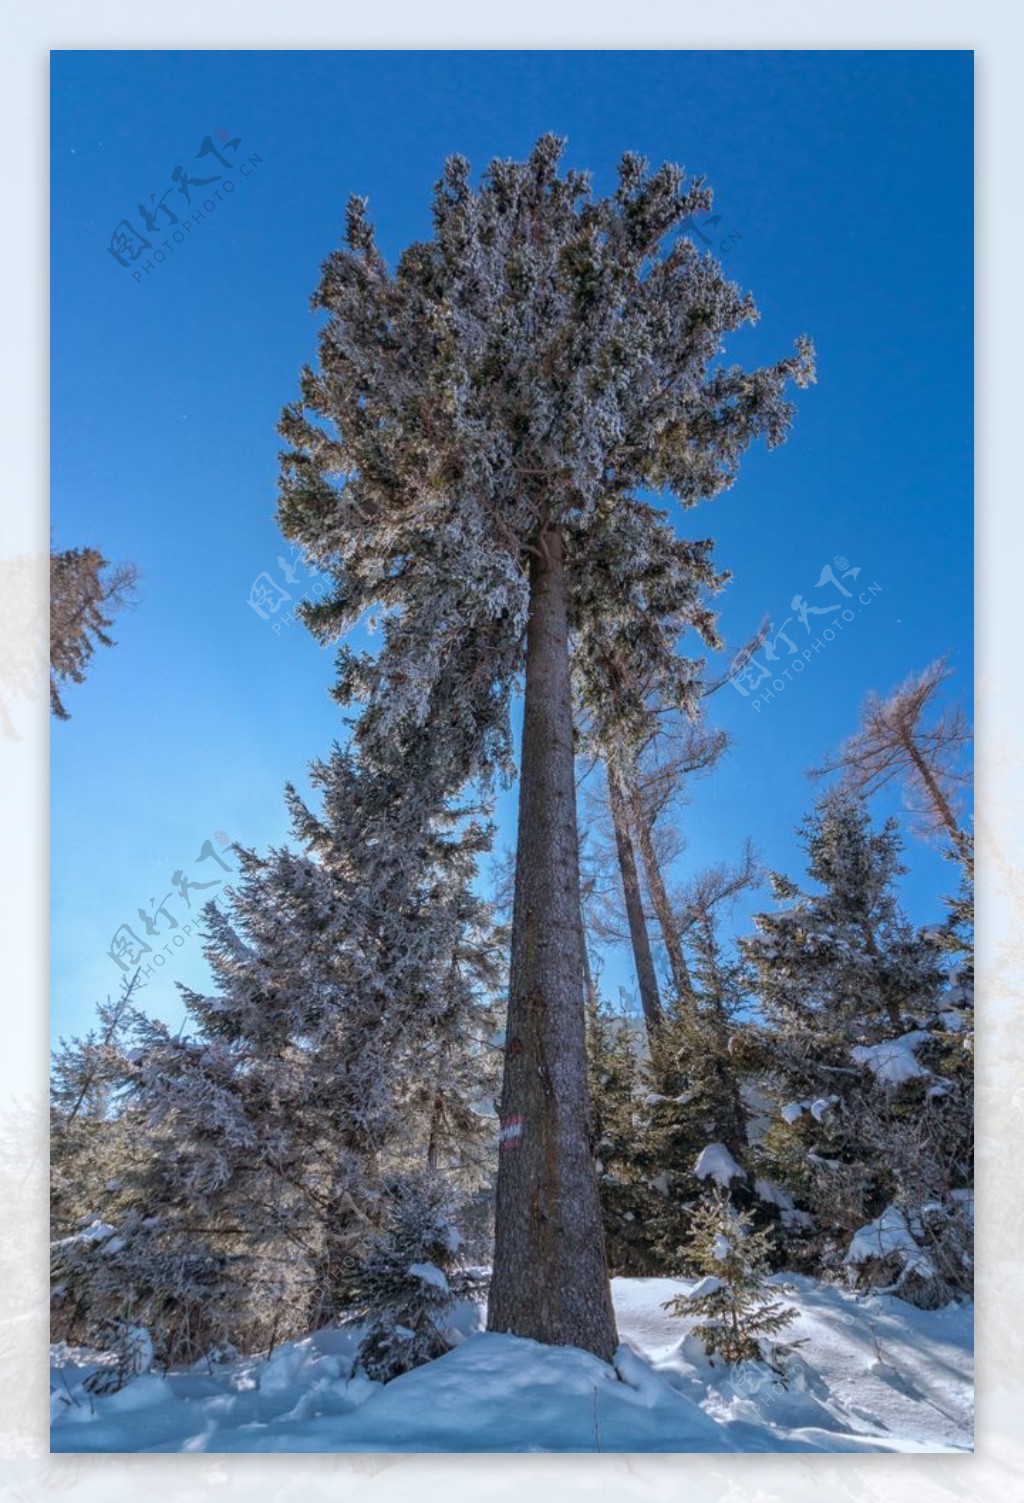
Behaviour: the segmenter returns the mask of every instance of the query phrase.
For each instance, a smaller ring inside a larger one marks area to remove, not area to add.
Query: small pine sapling
[[[721,1190],[695,1211],[690,1240],[691,1257],[705,1275],[690,1294],[676,1296],[662,1306],[676,1316],[698,1318],[692,1332],[703,1344],[709,1357],[720,1356],[727,1365],[764,1358],[760,1341],[783,1330],[795,1318],[796,1310],[772,1299],[772,1287],[767,1283],[770,1231],[754,1230],[752,1213],[735,1209]]]
[[[388,1222],[375,1239],[367,1255],[352,1272],[348,1318],[368,1322],[368,1329],[357,1354],[356,1366],[374,1381],[387,1381],[445,1354],[453,1344],[446,1326],[455,1302],[472,1296],[481,1286],[481,1277],[464,1266],[460,1255],[461,1239],[451,1219],[450,1193],[437,1177],[427,1174],[393,1187]]]

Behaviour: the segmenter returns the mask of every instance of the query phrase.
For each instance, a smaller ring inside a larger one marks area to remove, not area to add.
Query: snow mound
[[[115,1236],[115,1228],[97,1218],[81,1231],[72,1235],[60,1239],[50,1244],[52,1249],[80,1244],[97,1243],[102,1243]]]
[[[701,1298],[716,1292],[724,1287],[723,1279],[709,1275],[700,1279],[689,1292],[689,1298],[694,1299]],[[728,1247],[722,1255],[723,1259],[728,1253]]]
[[[449,1283],[447,1277],[442,1270],[432,1263],[414,1263],[408,1266],[407,1272],[410,1276],[418,1278],[422,1282],[437,1288],[446,1295],[449,1291]]]
[[[830,1109],[838,1102],[839,1098],[835,1094],[830,1096],[791,1102],[784,1104],[780,1110],[781,1117],[789,1125],[795,1123],[805,1112],[809,1112],[816,1121],[821,1122]]]
[[[897,1207],[890,1205],[877,1219],[855,1232],[844,1259],[847,1265],[857,1267],[873,1259],[883,1259],[895,1255],[902,1265],[905,1273],[913,1273],[923,1278],[931,1278],[935,1272],[933,1265],[915,1241],[903,1215]]]
[[[163,1376],[144,1373],[114,1395],[92,1396],[83,1387],[98,1357],[57,1347],[51,1396],[53,1452],[661,1452],[793,1452],[961,1451],[971,1449],[971,1307],[923,1311],[889,1295],[863,1297],[796,1275],[771,1280],[799,1314],[773,1369],[758,1362],[731,1369],[710,1362],[690,1334],[696,1319],[672,1316],[662,1304],[702,1288],[691,1281],[663,1278],[613,1280],[612,1289],[621,1344],[611,1365],[582,1350],[480,1331],[481,1307],[467,1300],[458,1307],[461,1342],[446,1355],[385,1385],[351,1373],[362,1330],[330,1327],[266,1356],[238,1358]]]
[[[693,1171],[696,1177],[703,1180],[710,1178],[723,1188],[727,1188],[731,1178],[746,1178],[746,1172],[736,1162],[724,1144],[714,1143],[705,1147],[698,1156]]]
[[[768,1204],[773,1204],[784,1210],[790,1210],[794,1209],[794,1203],[789,1193],[767,1178],[756,1178],[754,1184],[755,1192],[762,1201]]]
[[[852,1058],[858,1063],[867,1067],[882,1084],[898,1086],[911,1079],[930,1076],[931,1072],[918,1062],[914,1050],[932,1038],[926,1030],[915,1030],[900,1037],[871,1046],[855,1046],[851,1051]]]

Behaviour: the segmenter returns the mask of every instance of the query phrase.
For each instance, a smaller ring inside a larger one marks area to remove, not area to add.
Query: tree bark
[[[912,766],[917,773],[936,814],[950,836],[956,848],[962,840],[963,836],[950,803],[944,795],[935,776],[915,742],[913,736],[908,733],[900,737],[904,749]]]
[[[427,1147],[426,1160],[428,1170],[433,1171],[437,1168],[439,1153],[439,1141],[444,1112],[444,1100],[442,1090],[438,1087],[433,1098]]]
[[[625,906],[642,1008],[649,1039],[653,1044],[663,1021],[663,1013],[644,907],[626,801],[619,773],[610,759],[606,764],[608,795],[624,897]]]
[[[581,1347],[609,1362],[618,1344],[606,1264],[596,1173],[590,1149],[590,1111],[585,1043],[584,981],[585,961],[581,906],[565,573],[561,533],[553,528],[543,533],[532,561],[509,998],[502,1094],[493,1278],[487,1328],[551,1344]]]
[[[635,826],[649,894],[662,934],[673,982],[679,1001],[692,1003],[694,994],[692,982],[683,952],[676,916],[673,912],[654,844],[652,830],[634,790],[631,799]]]
[[[882,1000],[889,1020],[894,1029],[899,1030],[903,1028],[903,1021],[898,1004],[889,991],[885,990]],[[865,940],[865,946],[872,960],[879,962],[883,958],[869,921],[865,920],[861,925],[861,931]]]

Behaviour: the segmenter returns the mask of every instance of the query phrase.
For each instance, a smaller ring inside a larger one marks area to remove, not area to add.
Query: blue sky
[[[719,219],[705,229],[734,278],[753,291],[763,318],[733,341],[728,355],[750,365],[779,357],[803,331],[817,343],[820,383],[799,396],[794,432],[784,449],[752,452],[733,491],[679,521],[689,535],[712,536],[733,580],[718,602],[725,637],[737,646],[767,612],[781,625],[796,594],[818,607],[841,602],[854,616],[772,700],[757,707],[728,685],[709,701],[712,721],[734,736],[729,759],[694,792],[681,871],[732,857],[749,834],[770,866],[799,871],[793,830],[813,797],[804,772],[854,728],[861,699],[949,650],[959,698],[972,694],[972,55],[962,52],[538,53],[64,52],[52,54],[52,525],[55,546],[95,545],[142,570],[140,605],[116,625],[117,649],[97,655],[86,684],[66,696],[73,719],[52,729],[53,1026],[63,1034],[88,1027],[95,1001],[116,990],[120,973],[106,952],[116,929],[171,893],[154,947],[173,946],[144,996],[153,1011],[180,1018],[173,981],[202,982],[201,952],[176,883],[222,880],[217,833],[259,847],[287,836],[281,791],[342,729],[327,692],[333,664],[299,625],[259,616],[246,602],[261,572],[282,583],[290,551],[274,527],[279,409],[296,395],[299,366],[314,356],[315,322],[307,306],[322,260],[339,239],[347,194],[365,194],[387,256],[429,232],[429,196],[445,155],[522,156],[544,130],[568,136],[566,164],[592,169],[597,191],[607,190],[626,148],[707,174]],[[163,196],[181,223],[188,214],[172,173],[233,181],[189,186],[194,203],[220,190],[220,200],[148,274],[108,253],[114,228]],[[905,901],[915,919],[932,921],[952,873],[932,850],[908,838]],[[860,570],[848,600],[816,581],[837,556]],[[631,985],[627,964],[611,960],[609,981]],[[512,795],[500,810],[510,831]]]

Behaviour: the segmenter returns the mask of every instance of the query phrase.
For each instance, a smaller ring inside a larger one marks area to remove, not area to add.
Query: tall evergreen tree
[[[363,200],[350,199],[344,246],[329,257],[313,304],[328,315],[320,336],[320,370],[303,372],[300,402],[285,411],[280,524],[334,578],[333,592],[305,616],[322,640],[335,638],[373,609],[386,618],[379,655],[340,653],[339,700],[364,702],[362,735],[386,733],[394,740],[430,722],[449,789],[510,764],[509,703],[518,673],[526,675],[519,820],[490,1326],[543,1341],[579,1345],[609,1359],[616,1344],[590,1143],[584,1036],[583,970],[569,651],[579,654],[595,621],[614,614],[617,634],[637,637],[673,703],[689,694],[694,668],[676,649],[700,589],[713,581],[708,544],[684,542],[638,490],[669,491],[688,506],[728,487],[751,440],[782,441],[792,414],[783,388],[812,379],[810,348],[754,373],[716,365],[724,335],[755,317],[755,307],[681,231],[688,216],[710,204],[709,192],[671,165],[651,173],[637,155],[623,157],[616,191],[596,200],[584,173],[558,173],[561,142],[545,135],[524,163],[494,161],[475,192],[465,158],[450,158],[434,198],[433,238],[407,248],[391,272],[376,246]],[[428,781],[419,797],[438,796]]]
[[[89,1290],[92,1309],[139,1308],[142,1280],[162,1355],[167,1351],[168,1300],[187,1310],[192,1340],[212,1339],[214,1313],[218,1332],[241,1343],[254,1332],[295,1335],[344,1312],[354,1267],[391,1235],[391,1218],[411,1200],[386,1190],[434,1174],[468,1190],[481,1183],[480,1156],[493,1133],[486,1114],[495,1083],[493,989],[500,975],[487,907],[471,890],[476,860],[491,834],[471,810],[449,809],[421,822],[416,842],[396,837],[389,774],[338,749],[311,773],[323,807],[315,814],[293,790],[288,790],[298,850],[237,851],[242,873],[225,911],[211,904],[203,911],[215,990],[208,996],[183,988],[188,1027],[177,1030],[135,1011],[112,1064],[111,1027],[57,1077],[66,1100],[79,1079],[89,1082],[89,1101],[100,1087],[94,1057],[115,1080],[121,1103],[114,1122],[136,1136],[146,1172],[121,1175],[120,1195],[101,1221],[121,1245],[117,1258],[101,1258],[64,1237],[61,1280]],[[182,1282],[187,1272],[192,1290],[186,1307]],[[63,1268],[74,1253],[74,1278]]]
[[[390,773],[338,750],[312,771],[324,807],[317,814],[290,788],[289,801],[303,855],[282,849],[265,858],[242,852],[243,872],[229,916],[208,909],[210,961],[219,990],[211,998],[185,993],[204,1039],[221,1038],[247,1062],[240,1079],[244,1093],[263,1083],[251,1117],[271,1167],[301,1192],[295,1214],[318,1225],[319,1245],[315,1319],[334,1314],[349,1259],[384,1212],[379,1179],[398,1151],[417,1166],[450,1162],[453,1149],[478,1144],[485,1129],[472,1104],[486,1099],[493,1069],[485,1036],[493,1024],[490,989],[497,977],[485,906],[469,891],[477,855],[489,845],[488,829],[449,810],[421,822],[416,842],[394,831]]]

